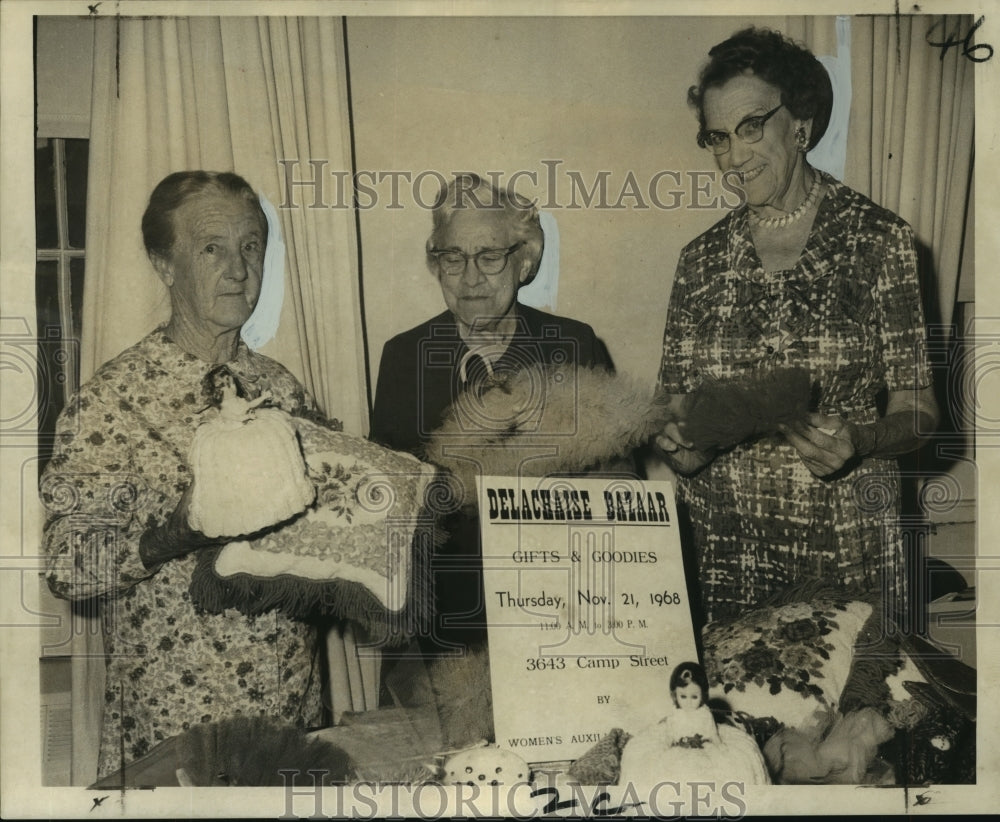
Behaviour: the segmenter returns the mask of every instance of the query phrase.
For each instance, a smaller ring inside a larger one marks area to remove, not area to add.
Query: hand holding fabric
[[[885,415],[872,423],[864,424],[850,422],[839,417],[814,413],[807,416],[804,421],[787,421],[778,428],[798,451],[804,462],[813,474],[820,477],[828,476],[840,470],[851,461],[867,457],[890,458],[909,452],[919,446],[921,439],[936,428],[938,420],[938,408],[932,386],[919,389],[889,392]]]
[[[816,413],[810,413],[805,419],[780,424],[779,429],[798,452],[802,461],[814,476],[822,478],[836,473],[856,457],[860,455],[857,442],[860,431],[859,427],[839,417]]]
[[[776,433],[780,425],[793,423],[806,417],[815,390],[807,370],[795,367],[756,372],[737,379],[724,380],[706,377],[691,393],[669,395],[669,419],[656,439],[657,446],[664,451],[675,470],[687,474],[693,473],[710,462],[718,452],[751,440]]]
[[[655,438],[656,446],[666,454],[669,464],[676,470],[684,474],[694,473],[712,460],[716,454],[715,449],[698,450],[694,444],[682,431],[683,421],[670,420],[664,427],[662,433]]]

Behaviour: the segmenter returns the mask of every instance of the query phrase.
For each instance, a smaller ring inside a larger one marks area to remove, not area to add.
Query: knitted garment
[[[299,618],[317,612],[361,622],[379,639],[415,634],[429,607],[425,558],[443,537],[436,528],[430,496],[435,488],[435,469],[413,457],[327,427],[313,420],[297,417],[291,420],[301,443],[315,500],[305,512],[273,529],[204,552],[194,572],[190,589],[193,602],[214,614],[231,607],[251,616],[275,609]]]
[[[293,425],[287,413],[272,407],[230,411],[224,410],[197,428],[189,457],[194,479],[189,515],[190,527],[210,537],[231,537],[255,533],[299,514],[315,500],[316,490],[308,475]]]

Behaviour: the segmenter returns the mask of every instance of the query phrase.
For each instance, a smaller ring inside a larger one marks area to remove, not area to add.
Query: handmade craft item
[[[450,407],[441,426],[434,432],[425,449],[425,459],[449,470],[455,494],[465,505],[476,505],[476,478],[481,475],[542,477],[549,474],[574,473],[611,467],[660,430],[665,413],[653,391],[626,377],[600,369],[579,368],[571,364],[555,366],[528,366],[507,375],[477,398],[464,398]]]
[[[758,437],[775,434],[781,424],[789,424],[805,418],[810,410],[816,390],[807,371],[801,368],[787,368],[752,372],[742,377],[725,380],[710,378],[703,380],[696,389],[686,396],[683,406],[681,432],[700,451],[723,450]]]
[[[288,771],[315,780],[314,784],[323,786],[345,784],[353,778],[353,767],[348,755],[336,745],[310,736],[300,728],[265,717],[236,716],[224,720],[196,725],[179,737],[176,749],[177,781],[183,787],[266,786],[283,787],[288,784]]]
[[[653,790],[665,782],[680,782],[717,779],[723,781],[730,780],[747,784],[770,784],[764,760],[754,739],[742,729],[727,725],[717,725],[708,703],[708,682],[701,665],[686,661],[675,668],[669,683],[675,709],[651,727],[641,730],[627,741],[621,755],[619,786],[627,785],[642,793]]]
[[[254,533],[298,515],[314,501],[316,490],[310,479],[290,416],[284,410],[263,406],[271,397],[266,393],[250,402],[229,369],[223,366],[208,372],[205,387],[212,403],[206,412],[214,412],[197,428],[189,456],[193,479],[192,493],[189,510],[189,526],[209,537],[234,537]]]
[[[468,785],[481,787],[503,785],[510,785],[528,782],[531,772],[528,764],[514,752],[491,744],[478,746],[454,754],[445,762],[443,782],[449,785]]]
[[[286,415],[292,434],[301,448],[312,501],[305,509],[247,537],[200,551],[190,588],[193,604],[215,614],[231,607],[251,616],[278,609],[295,618],[321,614],[352,620],[366,627],[373,639],[399,639],[416,634],[427,619],[430,603],[427,559],[435,544],[443,540],[435,513],[444,504],[434,495],[448,490],[435,484],[436,469],[408,454],[396,452],[339,430],[339,423],[319,418]],[[204,499],[214,499],[214,491],[206,489]]]
[[[476,398],[465,395],[447,410],[443,424],[434,432],[425,449],[425,459],[449,470],[455,494],[466,506],[476,505],[476,476],[540,476],[598,471],[610,472],[635,470],[628,461],[635,450],[661,433],[668,421],[680,421],[682,433],[700,450],[724,449],[748,439],[777,433],[779,425],[806,417],[815,390],[806,371],[798,368],[768,371],[729,381],[707,379],[686,397],[681,415],[672,415],[664,392],[640,385],[630,377],[608,371],[564,364],[527,366],[502,378]]]
[[[732,741],[730,723],[741,726],[764,754],[773,781],[781,783],[816,783],[896,785],[973,784],[976,778],[975,672],[956,658],[919,638],[904,636],[881,609],[878,593],[866,598],[833,587],[827,579],[809,579],[776,593],[766,602],[738,616],[708,624],[702,632],[702,650],[711,706],[721,742]],[[671,744],[678,724],[663,723],[658,743],[654,733],[638,732],[650,743],[644,756],[641,744],[631,748],[626,762],[625,751],[635,737],[623,729],[614,729],[571,765],[568,773],[583,784],[624,784],[628,779],[654,779],[661,770],[677,781],[713,747],[709,744],[686,752]],[[631,763],[655,760],[650,752],[668,750],[664,764],[645,774]]]
[[[878,746],[894,737],[894,729],[874,708],[864,708],[845,715],[831,714],[828,723],[818,728],[803,730],[792,728],[782,728],[764,745],[764,754],[777,784],[880,784],[885,775],[884,768],[875,767]]]

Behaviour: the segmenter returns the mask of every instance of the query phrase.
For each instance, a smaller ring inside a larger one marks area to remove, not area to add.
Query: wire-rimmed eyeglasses
[[[763,136],[764,125],[784,104],[782,104],[763,115],[747,117],[736,126],[733,133],[745,143],[754,143],[760,141]],[[717,130],[699,132],[697,139],[698,145],[709,150],[715,155],[722,155],[729,151],[731,146],[730,132]]]
[[[505,249],[485,249],[475,254],[470,255],[455,249],[431,249],[428,253],[434,257],[443,273],[452,276],[460,275],[466,270],[469,260],[473,260],[478,271],[483,275],[492,276],[500,274],[507,266],[510,255],[517,251],[524,243],[518,242]]]

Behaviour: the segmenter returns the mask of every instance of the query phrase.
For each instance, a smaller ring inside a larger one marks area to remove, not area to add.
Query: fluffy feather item
[[[598,470],[616,470],[615,462],[623,460],[662,431],[667,422],[676,421],[698,450],[724,449],[748,439],[777,432],[778,426],[807,416],[814,391],[808,372],[801,368],[760,371],[736,380],[706,379],[686,397],[680,417],[670,412],[666,393],[643,386],[628,376],[607,371],[566,364],[528,366],[501,378],[477,398],[466,394],[449,408],[442,423],[426,444],[425,459],[451,471],[454,492],[464,506],[475,505],[475,478],[481,475],[538,477]]]
[[[487,647],[483,645],[473,645],[457,656],[438,655],[429,663],[428,672],[440,719],[443,740],[447,748],[457,749],[480,743],[484,740],[492,742],[494,737],[491,682]]]
[[[463,505],[475,505],[475,478],[481,475],[542,477],[546,475],[608,469],[609,464],[628,455],[661,430],[669,416],[662,396],[627,377],[599,369],[579,368],[572,364],[526,367],[504,377],[475,399],[466,394],[446,411],[444,424],[433,433],[425,449],[426,460],[451,471],[455,493]]]
[[[331,743],[310,737],[302,730],[291,725],[264,717],[237,716],[228,719],[193,726],[181,736],[177,753],[178,779],[183,785],[198,787],[217,786],[261,786],[284,787],[291,776],[280,771],[294,771],[297,783],[312,784],[312,771],[323,785],[346,784],[352,776],[352,764],[346,753]]]

